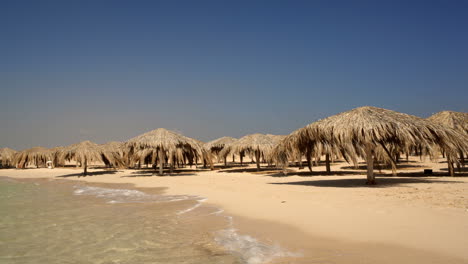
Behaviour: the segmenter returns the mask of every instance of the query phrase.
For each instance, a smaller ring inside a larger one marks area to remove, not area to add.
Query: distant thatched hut
[[[209,150],[213,155],[219,156],[220,153],[224,148],[237,141],[237,139],[236,138],[228,137],[222,137],[217,139],[216,139],[205,144],[205,148]],[[227,166],[227,155],[223,157],[225,166]]]
[[[151,158],[151,164],[156,164],[157,160],[159,164],[159,174],[163,175],[163,168],[167,158],[171,171],[175,163],[182,163],[187,159],[191,162],[198,159],[206,161],[212,165],[212,162],[202,143],[196,140],[162,128],[159,128],[131,139],[126,142],[126,146],[135,159],[143,160],[147,158]]]
[[[14,162],[15,163],[17,168],[19,168],[23,169],[27,167],[32,165],[37,167],[42,166],[46,167],[47,161],[51,161],[53,158],[53,154],[50,149],[49,149],[42,147],[34,147],[29,149],[28,149],[18,152],[15,157]]]
[[[373,163],[376,153],[385,153],[385,156],[380,156],[395,166],[395,162],[389,150],[391,148],[403,149],[407,150],[417,145],[423,147],[427,152],[431,152],[434,148],[439,147],[447,152],[451,163],[458,149],[467,149],[467,141],[452,129],[443,127],[418,117],[376,107],[362,107],[323,119],[308,125],[299,131],[296,139],[299,143],[295,145],[316,143],[327,146],[330,151],[342,154],[345,159],[356,162],[358,156],[367,160],[367,174],[368,184],[374,184]],[[449,172],[453,175],[453,169]],[[306,149],[307,145],[301,148]]]
[[[0,151],[0,161],[1,159],[0,167],[11,167],[14,161],[15,155],[18,152],[10,148],[1,148]]]
[[[260,161],[261,157],[268,159],[270,159],[270,155],[272,150],[278,142],[270,135],[260,134],[256,134],[246,135],[230,145],[223,149],[220,155],[238,154],[242,157],[245,153],[249,153],[254,154],[257,166],[257,170],[261,169],[260,168]]]
[[[109,164],[119,166],[122,162],[119,156],[114,153],[107,150],[101,146],[97,144],[90,141],[84,141],[79,143],[68,146],[63,149],[60,154],[60,162],[75,160],[77,162],[79,162],[84,169],[83,174],[87,176],[87,170],[89,163],[94,162],[101,162],[105,164]]]

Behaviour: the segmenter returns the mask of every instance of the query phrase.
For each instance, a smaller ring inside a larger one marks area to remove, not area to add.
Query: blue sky
[[[39,145],[50,147],[69,144],[88,139],[101,143],[113,140],[123,141],[161,126],[204,141],[223,136],[240,137],[249,133],[287,134],[315,120],[360,106],[371,105],[425,117],[442,110],[468,111],[468,1],[47,1],[2,1],[0,5],[0,85],[1,89],[0,120],[0,145],[21,149]]]

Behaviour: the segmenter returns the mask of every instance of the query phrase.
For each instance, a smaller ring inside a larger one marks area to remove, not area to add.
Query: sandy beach
[[[236,225],[239,230],[265,241],[278,244],[292,252],[300,252],[302,258],[283,259],[280,263],[311,263],[333,255],[334,263],[433,263],[466,263],[468,259],[468,177],[421,177],[424,168],[432,168],[434,173],[443,172],[447,163],[422,161],[415,157],[411,157],[410,162],[401,164],[398,178],[388,175],[377,177],[378,185],[369,187],[365,185],[365,171],[352,169],[345,161],[332,163],[332,175],[325,175],[323,166],[315,167],[311,175],[306,169],[291,168],[287,176],[274,169],[256,172],[253,165],[223,169],[221,165],[212,171],[208,170],[184,169],[171,175],[153,176],[153,170],[129,170],[107,171],[100,169],[90,169],[91,176],[77,178],[82,170],[78,168],[32,169],[21,170],[5,169],[0,171],[0,176],[23,178],[69,179],[93,183],[130,183],[138,187],[166,187],[166,194],[198,195],[208,198],[205,203],[221,207],[226,214],[234,216]],[[383,169],[382,173],[391,173]]]

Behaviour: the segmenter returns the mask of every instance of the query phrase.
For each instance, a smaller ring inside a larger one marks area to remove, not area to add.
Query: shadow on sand
[[[77,177],[83,177],[96,176],[110,174],[114,174],[118,172],[117,170],[111,170],[107,171],[102,171],[88,172],[86,176],[82,174],[84,173],[83,172],[70,174],[57,176],[55,177],[59,178]]]
[[[275,173],[266,174],[265,176],[276,177],[285,177],[296,176],[303,177],[322,176],[335,176],[356,175],[361,175],[365,174],[365,171],[359,171],[355,170],[351,171],[350,170],[346,171],[330,171],[332,172],[328,173],[325,171],[313,171],[311,172],[307,169],[306,169],[302,171],[288,171],[287,175],[284,175],[282,171],[278,172],[279,171],[275,171]]]
[[[241,168],[231,169],[222,169],[217,172],[234,173],[241,173],[246,172],[254,174],[261,174],[270,173],[278,171],[282,171],[281,170],[280,168],[272,167],[261,167],[260,170],[257,170],[256,166],[255,168],[244,166],[246,167]]]
[[[136,170],[132,172],[131,171],[131,175],[120,176],[123,178],[130,177],[153,177],[153,176],[157,177],[161,177],[172,176],[170,177],[179,176],[197,176],[196,172],[206,171],[208,169],[174,169],[172,173],[167,169],[163,170],[164,174],[163,175],[159,175],[159,169],[155,170],[156,169],[139,169],[141,170]]]
[[[452,184],[457,183],[465,183],[460,181],[446,181],[430,179],[421,178],[389,177],[376,177],[377,185],[366,185],[366,178],[348,179],[340,179],[320,180],[302,181],[296,182],[274,183],[269,184],[282,185],[299,185],[303,186],[324,187],[347,188],[366,188],[370,187],[377,188],[382,188],[402,185],[406,184],[419,183],[448,183]]]

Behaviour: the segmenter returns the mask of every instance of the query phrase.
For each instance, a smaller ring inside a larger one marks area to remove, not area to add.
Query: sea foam
[[[267,263],[278,257],[300,257],[301,254],[289,252],[283,249],[278,245],[270,245],[263,243],[248,235],[240,235],[235,228],[229,228],[224,230],[219,231],[215,239],[218,244],[222,246],[232,254],[239,256],[246,264],[258,264]]]
[[[88,186],[75,186],[74,195],[88,195],[103,198],[107,200],[107,203],[137,203],[172,202],[186,200],[199,200],[202,198],[198,196],[182,195],[160,195],[148,194],[137,190],[123,189],[117,189],[107,188]]]

